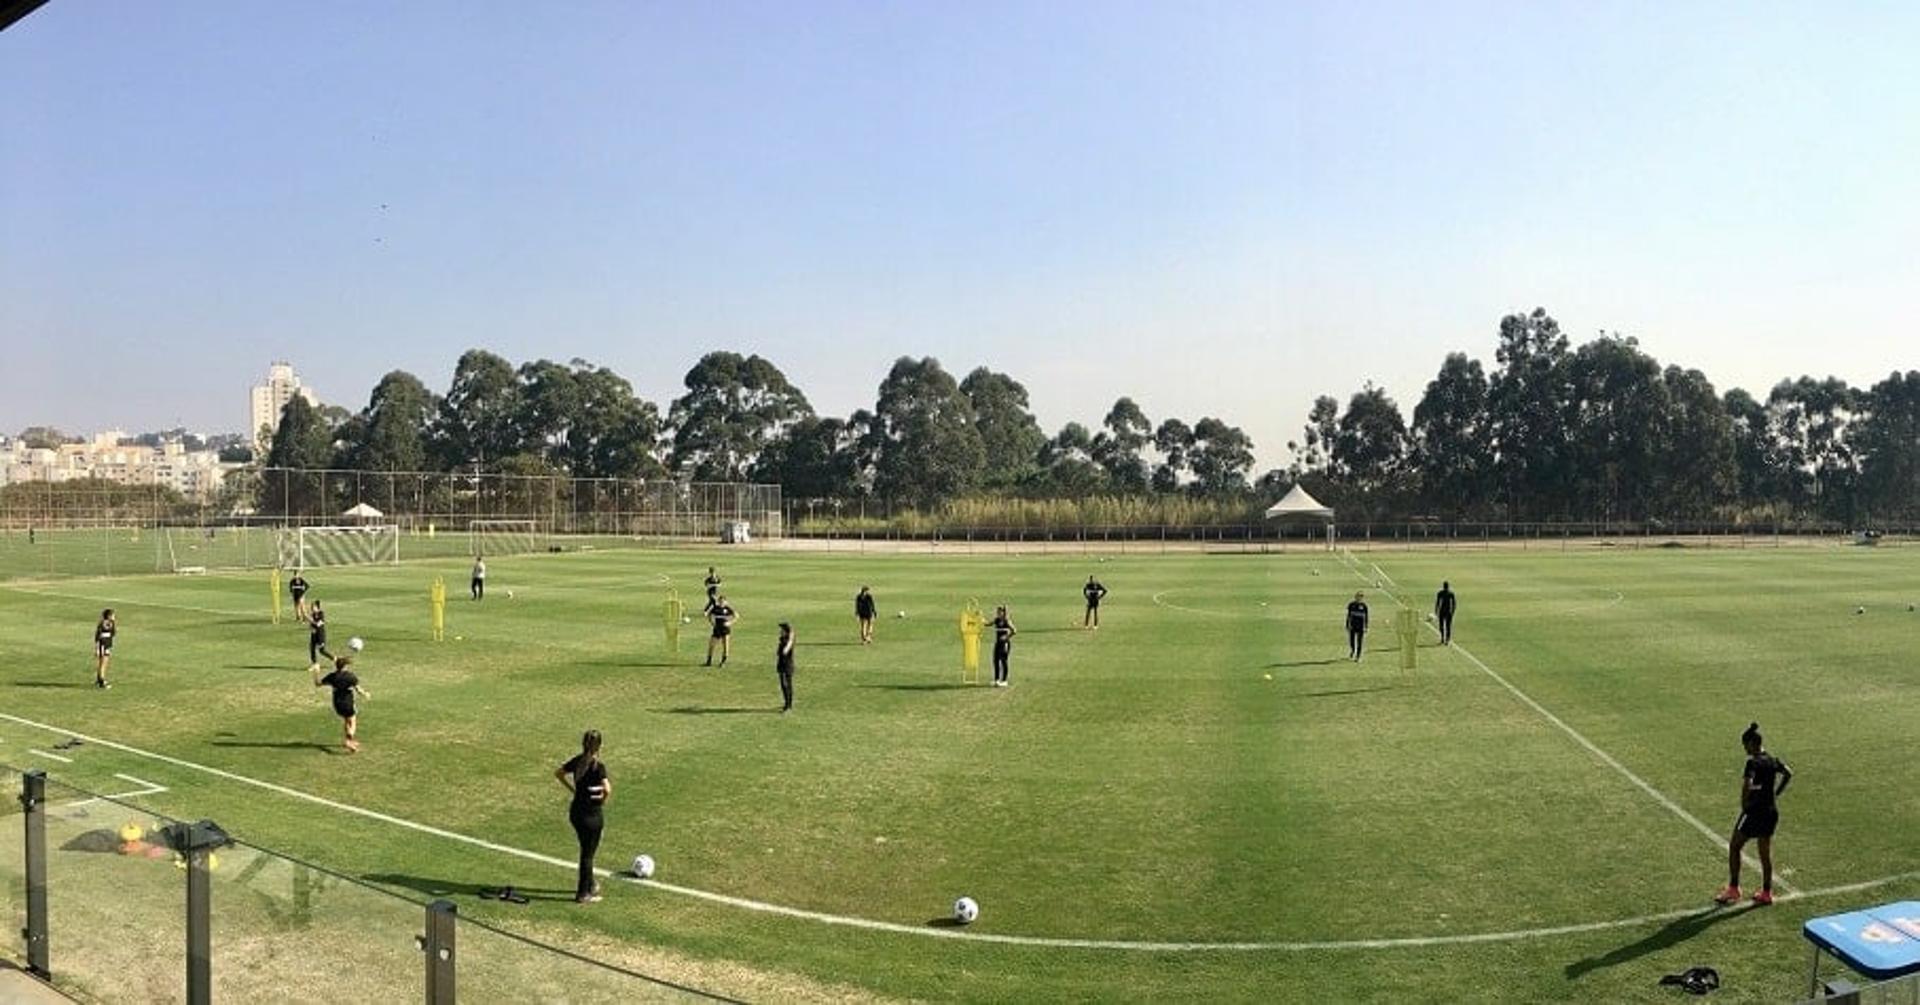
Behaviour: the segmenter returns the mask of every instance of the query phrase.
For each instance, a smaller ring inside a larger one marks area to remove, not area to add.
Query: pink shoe
[[[1726,905],[1738,902],[1742,896],[1741,890],[1736,886],[1729,885],[1719,892],[1712,900],[1717,904]]]

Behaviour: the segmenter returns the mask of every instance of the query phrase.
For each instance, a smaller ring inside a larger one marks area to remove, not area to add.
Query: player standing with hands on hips
[[[1762,872],[1762,888],[1751,896],[1754,904],[1763,906],[1772,904],[1773,866],[1771,855],[1771,840],[1778,823],[1777,797],[1785,791],[1793,776],[1786,764],[1764,750],[1763,739],[1756,722],[1750,724],[1740,738],[1748,756],[1741,785],[1741,810],[1729,842],[1729,885],[1713,898],[1717,904],[1731,904],[1741,899],[1740,878],[1743,845],[1750,838],[1756,841]]]
[[[583,734],[580,753],[562,764],[555,772],[555,777],[572,795],[568,816],[579,842],[579,858],[576,903],[593,903],[602,899],[593,864],[604,827],[602,809],[613,791],[606,768],[599,758],[602,742],[601,732],[589,729]]]
[[[994,646],[992,655],[994,679],[993,686],[1002,688],[1010,686],[1009,677],[1009,665],[1012,640],[1017,630],[1011,621],[1006,605],[1001,605],[996,608],[996,612],[992,624],[995,634]]]
[[[1099,626],[1099,609],[1101,601],[1109,591],[1091,574],[1083,590],[1086,606],[1083,618],[1083,628],[1097,630]]]
[[[1440,636],[1440,640],[1443,645],[1450,644],[1451,640],[1453,619],[1457,604],[1457,598],[1448,581],[1444,581],[1436,596],[1435,601],[1434,614]]]
[[[1349,658],[1357,663],[1362,659],[1365,635],[1369,625],[1369,611],[1364,599],[1364,591],[1357,591],[1353,600],[1347,605],[1346,624],[1350,650]]]
[[[293,576],[288,582],[287,586],[293,603],[294,617],[305,622],[309,612],[304,598],[310,587],[308,582],[300,571],[296,570]]]
[[[793,678],[795,667],[795,634],[789,622],[779,622],[780,634],[776,651],[776,667],[783,700],[782,715],[790,712],[794,701]]]

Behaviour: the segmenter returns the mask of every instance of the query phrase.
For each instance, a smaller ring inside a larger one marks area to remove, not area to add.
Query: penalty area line
[[[1161,953],[1338,951],[1413,948],[1520,941],[1661,923],[1718,910],[1746,911],[1752,908],[1717,909],[1706,905],[1626,918],[1508,931],[1343,940],[1255,941],[1150,941],[1034,936],[936,928],[803,909],[596,869],[599,876],[711,903],[817,923],[917,937],[1046,948],[1133,951]],[[346,803],[274,783],[2,712],[0,719],[271,792],[382,823],[519,858],[573,871],[578,862],[498,843]],[[1920,869],[1817,890],[1785,892],[1779,899],[1783,901],[1849,894],[1920,878]]]

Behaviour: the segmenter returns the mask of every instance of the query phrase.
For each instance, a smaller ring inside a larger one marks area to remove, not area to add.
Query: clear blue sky
[[[1250,430],[1264,466],[1281,465],[1313,395],[1383,383],[1409,412],[1448,349],[1490,358],[1499,316],[1545,304],[1577,338],[1605,328],[1636,335],[1661,360],[1702,367],[1723,390],[1810,372],[1867,382],[1920,361],[1920,5],[1722,3],[756,3],[122,2],[55,0],[0,37],[0,426],[243,428],[247,388],[274,358],[290,358],[326,399],[358,408],[382,372],[404,367],[443,389],[459,351],[481,345],[515,359],[584,357],[615,367],[663,404],[699,353],[722,347],[768,354],[830,414],[864,406],[894,356],[934,354],[958,375],[983,362],[1025,381],[1044,426],[1098,419],[1116,395],[1132,394],[1154,419],[1217,414]]]

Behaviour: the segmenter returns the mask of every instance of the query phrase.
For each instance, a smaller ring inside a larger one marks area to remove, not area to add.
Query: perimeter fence
[[[207,821],[188,823],[30,771],[0,765],[0,785],[8,794],[0,808],[0,909],[19,938],[0,951],[74,999],[103,1002],[281,1001],[323,997],[351,1001],[456,1001],[560,1003],[729,1001],[733,999],[621,963],[559,948],[462,913],[453,897],[472,898],[477,886],[384,874],[390,884],[447,895],[430,900],[405,897],[354,875],[229,835]]]
[[[236,472],[216,499],[192,500],[158,486],[128,486],[94,481],[17,483],[0,488],[0,579],[264,568],[283,560],[285,532],[316,526],[398,527],[401,559],[472,555],[478,528],[517,524],[551,550],[709,545],[727,541],[773,543],[783,538],[783,509],[779,485],[577,478],[566,476],[268,469]]]

